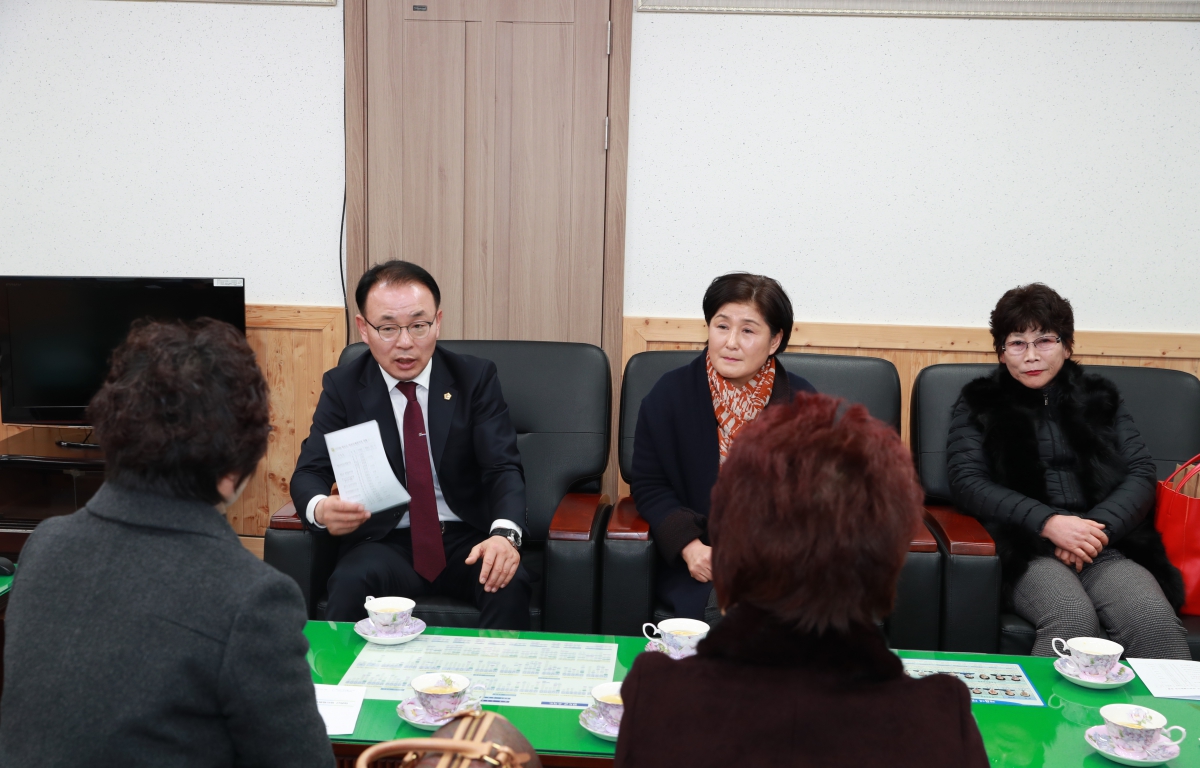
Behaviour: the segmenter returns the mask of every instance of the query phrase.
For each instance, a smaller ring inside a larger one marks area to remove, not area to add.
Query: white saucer
[[[396,645],[409,642],[419,636],[426,628],[426,623],[419,619],[412,618],[406,627],[404,632],[394,635],[378,635],[369,619],[362,619],[354,625],[354,631],[361,637],[371,643],[383,645]]]
[[[656,639],[649,641],[645,648],[645,652],[653,652],[662,653],[675,660],[679,660],[693,656],[697,653],[694,649],[680,653],[671,652],[663,643]]]
[[[1098,752],[1105,757],[1119,764],[1131,766],[1160,766],[1180,756],[1180,747],[1161,735],[1158,742],[1146,753],[1145,757],[1129,757],[1118,754],[1104,725],[1090,727],[1085,733],[1085,741]]]
[[[581,712],[579,720],[582,727],[590,733],[605,741],[616,742],[618,737],[619,728],[613,727],[596,709],[595,705],[591,705]]]
[[[1080,686],[1092,689],[1111,689],[1120,687],[1136,678],[1131,668],[1119,663],[1109,671],[1105,680],[1099,681],[1082,677],[1068,672],[1065,659],[1059,658],[1052,664],[1058,673],[1068,680]]]
[[[435,731],[450,722],[454,716],[438,719],[433,718],[430,714],[423,709],[417,699],[413,697],[406,700],[397,705],[397,713],[401,719],[418,729],[428,731]],[[465,702],[458,712],[480,709],[479,702]]]

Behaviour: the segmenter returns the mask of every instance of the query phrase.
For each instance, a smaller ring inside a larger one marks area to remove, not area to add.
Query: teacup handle
[[[486,685],[481,682],[477,682],[468,687],[468,700],[473,703],[481,702],[486,692]]]
[[[373,600],[376,599],[372,596],[366,596],[364,602],[368,602]]]
[[[661,635],[661,632],[655,624],[647,622],[643,626],[643,633],[647,640],[652,641],[658,639],[649,633],[653,632],[657,632]]]
[[[1173,744],[1178,745],[1186,738],[1186,731],[1183,727],[1176,725],[1168,726],[1163,729],[1162,734],[1168,738]],[[1175,740],[1171,740],[1169,736],[1167,736],[1168,732],[1172,731],[1176,730],[1180,732],[1179,738]]]
[[[1067,642],[1061,638],[1052,638],[1052,648],[1059,657],[1066,658],[1070,658],[1070,655]],[[1057,645],[1058,642],[1063,642],[1063,651],[1060,651]]]

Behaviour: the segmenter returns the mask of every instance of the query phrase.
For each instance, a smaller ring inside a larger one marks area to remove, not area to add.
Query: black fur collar
[[[1054,381],[1043,390],[1030,389],[1014,379],[1002,363],[991,376],[975,380],[964,388],[963,393],[977,425],[984,434],[984,450],[995,482],[1049,504],[1045,482],[1046,467],[1039,458],[1036,430],[1037,417],[1048,407],[1054,412],[1066,439],[1078,456],[1077,473],[1088,510],[1104,499],[1124,478],[1128,468],[1116,448],[1115,420],[1120,399],[1118,388],[1106,379],[1085,373],[1079,365],[1068,359]]]

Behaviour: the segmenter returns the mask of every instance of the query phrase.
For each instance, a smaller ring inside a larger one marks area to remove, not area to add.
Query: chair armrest
[[[937,552],[937,543],[931,531],[923,518],[918,520],[918,524],[911,537],[909,552]]]
[[[608,496],[596,493],[569,493],[560,502],[552,519],[545,548],[545,588],[543,604],[543,631],[593,634],[596,630],[599,609],[601,574],[600,570],[602,535],[611,507]]]
[[[948,553],[955,555],[996,556],[995,544],[990,535],[975,518],[957,512],[952,506],[931,506],[924,507],[924,516],[929,528],[941,543]]]
[[[632,497],[626,496],[619,500],[610,518],[606,533],[606,539],[613,540],[625,540],[650,541],[650,530],[648,522],[640,516]]]
[[[603,577],[600,613],[600,631],[605,634],[639,636],[644,622],[653,620],[655,576],[659,558],[647,521],[639,515],[633,497],[626,496],[619,500],[610,517],[603,545]]]
[[[597,515],[601,514],[609,505],[609,497],[603,494],[587,493],[567,493],[558,505],[550,524],[548,539],[558,541],[591,541],[592,531]]]
[[[290,502],[278,510],[270,517],[269,528],[275,530],[304,530],[304,526],[295,509],[294,503]]]

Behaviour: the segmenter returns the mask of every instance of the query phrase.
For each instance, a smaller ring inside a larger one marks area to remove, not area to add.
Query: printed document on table
[[[365,689],[332,685],[315,684],[316,698],[319,712],[326,725],[327,735],[348,735],[354,732],[365,694]]]
[[[341,498],[363,504],[371,514],[409,502],[411,498],[392,470],[384,450],[378,422],[372,421],[325,434],[325,440]]]
[[[1149,690],[1152,695],[1159,698],[1170,698],[1200,700],[1200,662],[1191,661],[1156,659],[1139,659],[1131,658],[1126,660]]]
[[[408,643],[389,646],[369,644],[364,647],[338,685],[366,690],[366,699],[401,701],[415,694],[408,682],[414,677],[431,672],[463,674],[484,688],[483,703],[520,707],[582,709],[591,703],[590,692],[595,685],[613,681],[616,667],[618,645],[611,643],[432,635],[425,634]]]

